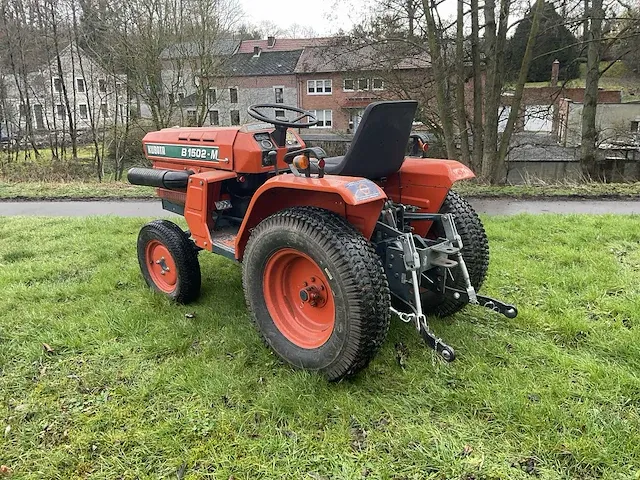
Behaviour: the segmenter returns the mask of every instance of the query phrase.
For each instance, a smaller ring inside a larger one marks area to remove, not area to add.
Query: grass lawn
[[[493,197],[530,198],[587,198],[640,198],[640,182],[628,183],[612,183],[608,184],[595,182],[589,183],[568,183],[537,185],[516,185],[496,186],[484,185],[466,181],[455,183],[454,189],[464,196],[489,198]]]
[[[136,234],[144,220],[112,218],[68,219],[0,218],[0,464],[12,469],[12,478],[47,479],[206,479],[304,478],[313,479],[617,479],[640,478],[640,223],[635,216],[523,216],[485,219],[493,253],[490,275],[483,291],[519,305],[520,317],[510,320],[475,307],[446,320],[433,320],[433,329],[457,349],[458,360],[447,365],[422,344],[412,327],[394,319],[386,345],[368,369],[353,380],[331,385],[313,373],[295,371],[279,362],[261,343],[245,311],[239,266],[213,255],[202,253],[203,289],[201,300],[191,307],[175,306],[146,288],[139,273],[135,251]],[[409,352],[403,367],[398,364],[396,347],[401,342]]]
[[[112,181],[99,183],[95,182],[5,182],[0,181],[0,200],[42,200],[53,199],[57,200],[88,199],[116,199],[155,198],[155,188],[132,185],[127,182]]]
[[[156,198],[154,188],[132,185],[126,182],[107,181],[102,183],[94,182],[13,182],[0,181],[0,200],[43,200],[104,199],[137,199]],[[491,186],[478,184],[473,182],[464,181],[456,183],[455,190],[465,196],[484,197],[534,198],[545,197],[592,198],[604,197],[609,198],[640,198],[640,182],[630,183],[609,184],[597,183],[570,183],[539,185],[523,185]]]

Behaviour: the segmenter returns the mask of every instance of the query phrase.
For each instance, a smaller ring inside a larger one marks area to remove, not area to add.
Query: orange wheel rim
[[[325,344],[332,334],[335,323],[335,305],[332,292],[325,275],[318,265],[308,255],[293,249],[287,248],[278,251],[269,258],[265,267],[263,292],[267,308],[275,325],[282,334],[296,346],[307,349],[317,348]]]
[[[150,276],[153,282],[162,292],[171,293],[175,290],[177,281],[177,274],[175,261],[165,245],[155,239],[147,244],[145,251],[145,258]]]

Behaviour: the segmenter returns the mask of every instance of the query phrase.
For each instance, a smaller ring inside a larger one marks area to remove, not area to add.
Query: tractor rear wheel
[[[166,220],[157,220],[144,225],[139,233],[137,244],[138,259],[143,276],[146,282],[150,287],[158,292],[166,295],[176,302],[185,304],[195,300],[199,296],[201,284],[201,274],[196,249],[193,243],[178,225]]]
[[[371,244],[343,218],[331,212],[313,207],[296,207],[281,211],[265,219],[253,230],[245,251],[243,261],[243,284],[247,303],[255,324],[266,344],[285,361],[296,367],[319,371],[332,381],[353,375],[368,365],[381,346],[388,330],[390,317],[390,296],[388,284],[379,258]]]
[[[454,222],[463,244],[462,255],[468,270],[471,283],[477,292],[485,280],[489,263],[489,248],[487,236],[481,221],[475,211],[468,202],[454,191],[449,191],[438,213],[444,214],[448,213],[454,215]],[[423,308],[426,314],[432,314],[442,317],[451,315],[467,306],[467,302],[445,298],[432,292],[425,292],[422,297]],[[456,289],[466,290],[466,286],[459,267],[454,267],[452,271],[454,279],[448,278],[447,285]],[[434,225],[429,233],[434,238],[446,236],[440,225]]]

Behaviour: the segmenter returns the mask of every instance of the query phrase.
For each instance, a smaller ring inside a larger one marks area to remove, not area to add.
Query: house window
[[[25,104],[23,103],[22,102],[19,106],[19,113],[20,117],[26,117],[27,113],[27,109]]]
[[[196,110],[190,109],[191,110],[187,110],[186,114],[187,118],[187,122],[189,126],[194,126],[196,123]]]
[[[208,104],[211,105],[215,104],[217,101],[217,92],[215,88],[210,88],[208,91]]]
[[[44,121],[43,106],[40,104],[36,104],[32,106],[34,107],[33,108],[36,124],[36,128],[39,129],[44,129]]]
[[[169,105],[173,105],[175,100],[174,94],[173,93],[169,93],[167,96],[167,100]]]
[[[307,80],[307,90],[308,94],[313,95],[327,95],[332,93],[332,80]]]
[[[274,87],[275,97],[275,103],[284,103],[284,87]]]
[[[372,86],[373,90],[384,90],[384,80],[380,78],[373,78],[372,82]]]
[[[66,115],[66,110],[63,104],[57,104],[56,107],[56,114],[59,119],[64,119]]]
[[[62,80],[59,78],[53,78],[53,88],[55,93],[61,93],[62,91]]]
[[[631,124],[631,132],[634,133],[640,133],[640,121],[632,121]]]
[[[104,93],[106,92],[106,80],[102,79],[99,79],[98,82],[98,88],[99,92]]]
[[[210,124],[215,126],[219,125],[219,112],[216,110],[213,110],[209,111],[209,122]]]
[[[332,128],[332,110],[312,110],[311,113],[317,118],[318,122],[315,126],[310,128]]]
[[[364,113],[364,109],[351,109],[350,112],[349,129],[351,132],[356,131],[361,121],[362,117]]]
[[[122,94],[122,84],[120,83],[116,83],[115,87],[117,96]]]
[[[284,110],[280,110],[276,109],[275,112],[275,116],[276,118],[280,117],[281,118],[285,118],[285,112]]]
[[[240,125],[240,114],[239,110],[232,110],[230,111],[231,123],[233,125]]]
[[[83,78],[77,78],[76,81],[76,88],[78,93],[83,93],[86,91],[85,86],[85,82]]]
[[[354,80],[352,79],[344,79],[344,83],[343,88],[344,91],[354,91]]]
[[[369,79],[367,78],[362,78],[358,79],[358,89],[359,91],[368,90],[369,88]]]
[[[101,106],[101,113],[104,118],[108,118],[109,116],[108,106],[107,103],[102,103]]]
[[[79,107],[79,115],[81,119],[87,119],[88,117],[88,108],[86,104],[80,104]]]
[[[230,97],[230,103],[238,103],[238,89],[234,87],[229,89]]]

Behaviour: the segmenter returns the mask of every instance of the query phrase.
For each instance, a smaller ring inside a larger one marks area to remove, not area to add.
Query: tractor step
[[[211,232],[212,246],[212,252],[224,256],[233,260],[236,260],[235,253],[235,243],[238,231],[238,229],[232,227],[213,231]]]

